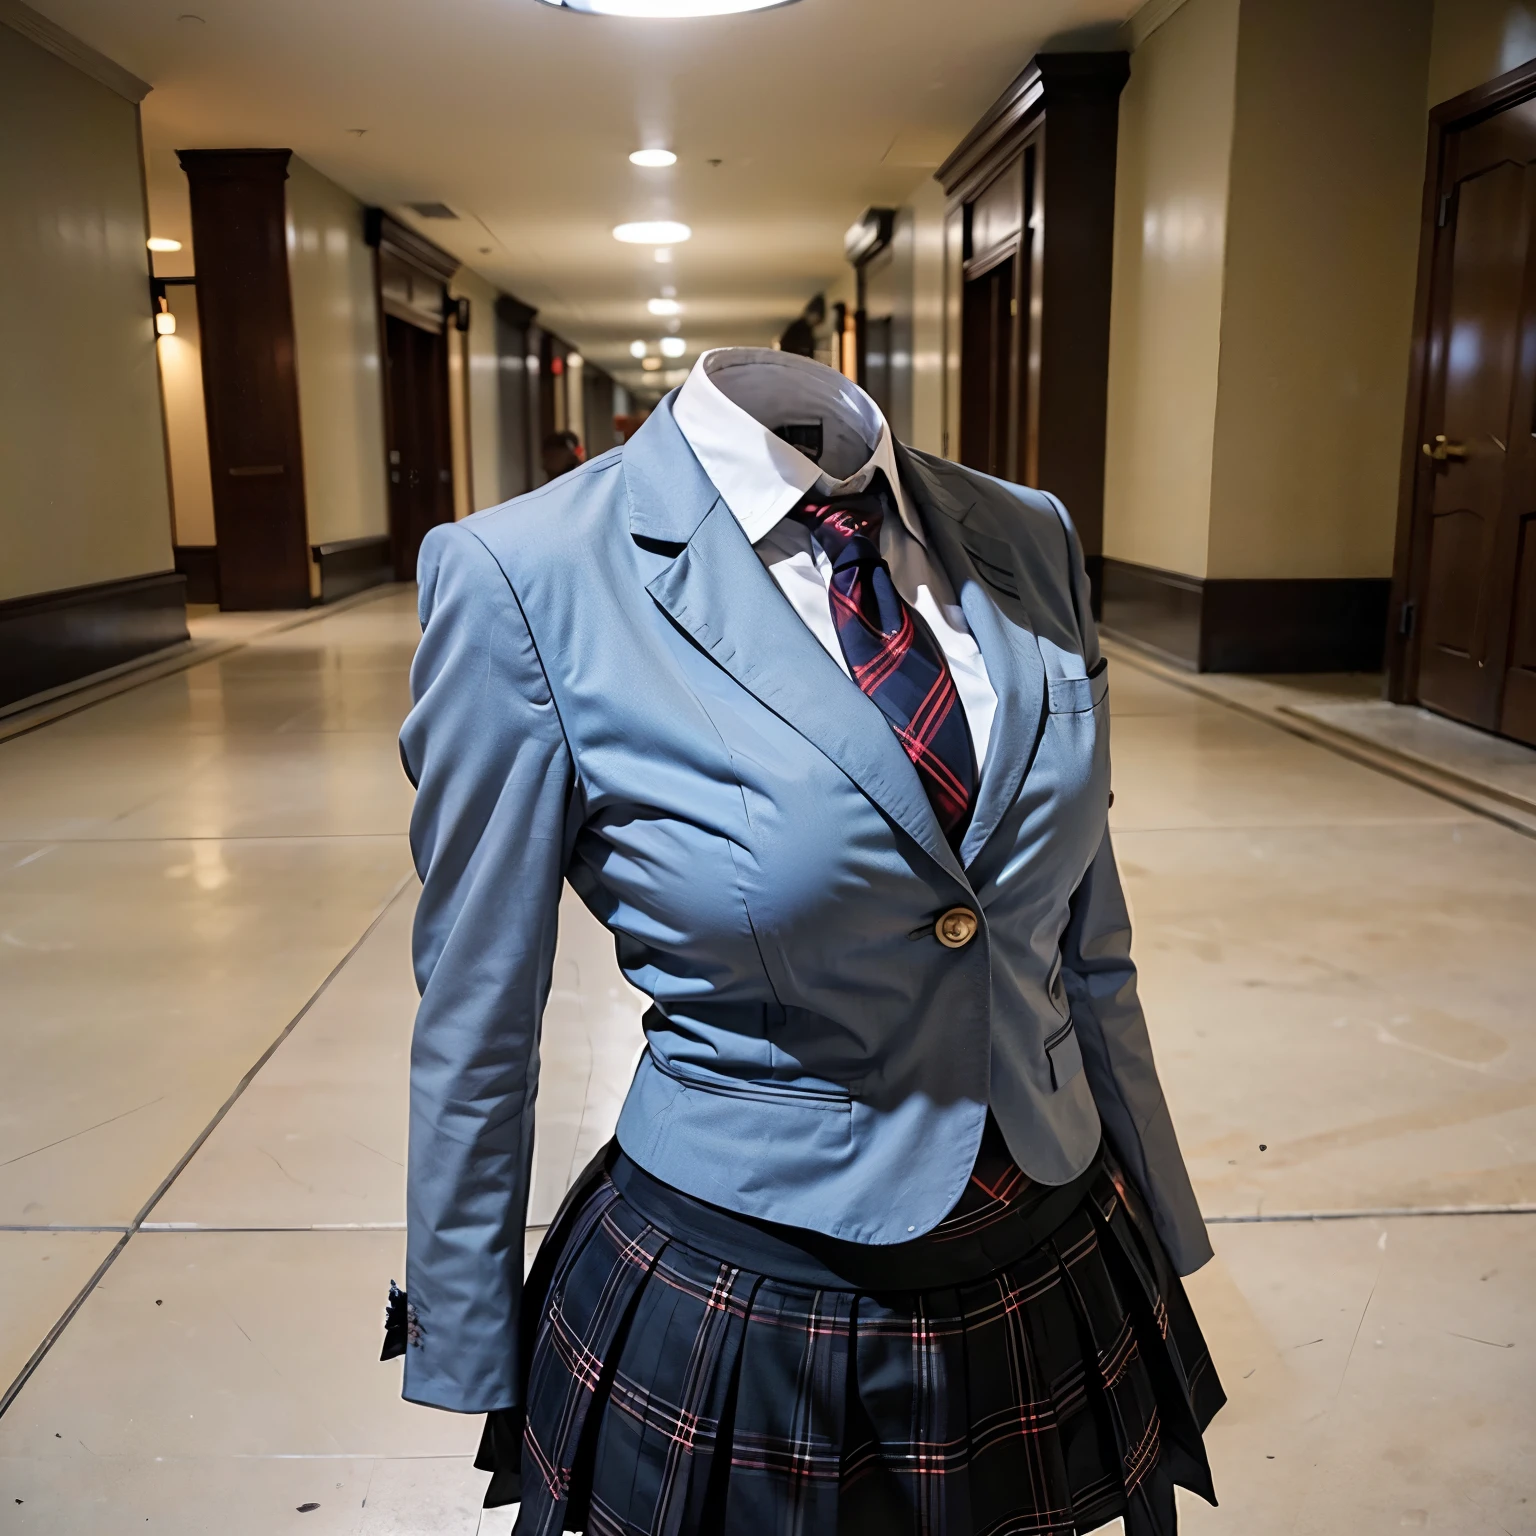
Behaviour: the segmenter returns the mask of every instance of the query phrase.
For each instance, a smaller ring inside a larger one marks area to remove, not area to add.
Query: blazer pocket
[[[808,1107],[850,1111],[855,1098],[851,1090],[830,1083],[823,1087],[767,1082],[752,1082],[681,1067],[663,1060],[651,1051],[651,1061],[658,1071],[685,1087],[726,1097],[773,1104],[791,1103]]]
[[[1066,1023],[1047,1037],[1044,1046],[1050,1073],[1052,1090],[1058,1091],[1082,1071],[1083,1063],[1073,1021],[1069,1018]]]
[[[1108,678],[1105,663],[1101,660],[1090,676],[1049,679],[1048,687],[1049,711],[1055,714],[1087,713],[1097,707],[1107,695]]]

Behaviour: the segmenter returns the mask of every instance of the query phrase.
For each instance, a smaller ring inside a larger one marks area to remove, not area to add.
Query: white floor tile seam
[[[315,990],[236,1084],[235,1088],[139,1210],[130,1225],[44,1337],[12,1382],[0,1394],[0,1418],[10,1408],[44,1359],[148,1217],[277,1050],[307,1016],[377,928],[415,877],[414,872],[402,877],[385,898],[359,936],[326,975]]]
[[[1307,1211],[1293,1211],[1215,1214],[1203,1217],[1206,1225],[1246,1225],[1276,1223],[1303,1223],[1386,1220],[1405,1218],[1438,1218],[1536,1215],[1536,1201],[1516,1203],[1348,1208],[1335,1210],[1324,1208]]]
[[[1327,832],[1343,829],[1361,829],[1410,832],[1428,827],[1469,826],[1496,819],[1474,812],[1470,814],[1407,818],[1345,818],[1315,821],[1218,821],[1194,824],[1136,824],[1111,816],[1111,830],[1115,836],[1154,834],[1160,835]]]
[[[70,1233],[121,1234],[135,1236],[326,1234],[407,1232],[406,1221],[288,1224],[210,1224],[183,1222],[145,1222],[135,1227],[124,1225],[50,1225],[0,1224],[0,1233],[43,1235]],[[1417,1206],[1390,1206],[1267,1212],[1212,1213],[1203,1217],[1206,1226],[1389,1220],[1409,1218],[1439,1218],[1536,1215],[1536,1202]],[[528,1224],[524,1236],[547,1233],[549,1224]]]
[[[198,1454],[164,1454],[146,1458],[153,1464],[193,1464],[213,1462],[353,1461],[467,1462],[466,1455],[447,1453],[409,1453],[361,1450],[325,1453],[285,1452],[251,1452],[221,1451]],[[104,1463],[142,1464],[146,1459],[141,1453],[91,1451],[92,1461]],[[0,1456],[0,1468],[9,1463],[29,1463],[40,1459],[34,1456]]]

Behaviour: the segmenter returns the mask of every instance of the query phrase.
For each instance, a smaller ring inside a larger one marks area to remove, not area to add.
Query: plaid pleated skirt
[[[613,1147],[587,1172],[544,1242],[528,1287],[526,1413],[490,1415],[477,1464],[495,1473],[486,1504],[522,1500],[515,1536],[900,1536],[1073,1536],[1124,1516],[1127,1536],[1174,1536],[1176,1484],[1216,1502],[1201,1434],[1225,1398],[1185,1295],[1137,1197],[1106,1153],[1066,1191],[1033,1184],[1010,1163],[989,1183],[981,1159],[966,1198],[933,1234],[895,1249],[872,1249],[743,1219],[658,1184]]]

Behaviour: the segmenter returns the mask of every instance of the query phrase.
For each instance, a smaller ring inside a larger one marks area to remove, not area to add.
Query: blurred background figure
[[[553,480],[575,468],[584,461],[585,453],[578,437],[573,431],[565,430],[549,434],[542,442],[542,463],[546,480]]]

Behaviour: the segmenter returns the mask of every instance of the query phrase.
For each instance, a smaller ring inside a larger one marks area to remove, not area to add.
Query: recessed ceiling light
[[[542,0],[543,3],[584,13],[640,18],[687,18],[737,14],[787,4],[790,0]]]
[[[650,372],[659,370],[662,366],[662,360],[658,357],[648,357],[642,360],[642,367],[645,371]]]
[[[614,238],[625,243],[665,246],[683,242],[691,238],[691,228],[685,224],[672,221],[642,221],[621,224],[613,229]]]
[[[673,260],[673,252],[668,248],[659,248],[653,252],[655,263],[662,264],[670,264]]]
[[[655,316],[675,316],[681,313],[682,306],[677,300],[670,298],[653,298],[647,302],[648,312]]]
[[[669,150],[658,148],[637,150],[629,155],[630,162],[638,167],[645,168],[668,168],[676,163],[677,155]]]
[[[645,341],[641,340],[636,340],[630,344],[630,355],[635,358],[644,358],[647,353],[647,345]]]
[[[167,253],[179,251],[183,248],[180,241],[164,237],[149,237],[146,242],[147,248],[153,252]]]
[[[683,357],[687,349],[687,344],[683,338],[676,336],[667,336],[660,340],[659,345],[661,353],[664,357],[671,358]]]

